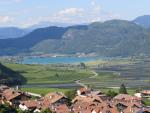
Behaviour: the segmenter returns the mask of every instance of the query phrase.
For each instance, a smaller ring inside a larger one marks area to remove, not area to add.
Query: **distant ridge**
[[[12,55],[24,52],[30,52],[30,48],[44,40],[51,39],[57,39],[55,40],[61,39],[64,33],[69,29],[86,29],[87,27],[83,25],[79,26],[75,26],[65,27],[67,28],[63,27],[58,27],[54,26],[50,27],[42,28],[37,29],[26,35],[25,36],[11,39],[0,39],[0,55]]]
[[[103,23],[99,22],[91,23],[93,24],[88,25],[88,29],[84,30],[73,29],[69,29],[63,36],[61,40],[50,40],[52,39],[45,40],[41,42],[34,46],[34,47],[30,50],[35,52],[37,51],[49,53],[64,53],[68,54],[85,53],[95,53],[100,56],[108,56],[112,57],[117,56],[130,56],[142,54],[149,54],[150,52],[149,48],[150,40],[150,34],[149,30],[142,27],[141,27],[133,22],[121,20],[110,20],[112,21],[107,21]]]
[[[144,27],[149,28],[150,26],[150,15],[143,15],[145,16],[140,16],[135,19],[134,22]]]
[[[22,29],[15,27],[0,27],[0,39],[5,39],[12,38],[21,37],[29,33],[30,31],[23,29]]]
[[[24,36],[16,38],[10,39],[0,39],[0,55],[16,55],[24,53],[26,54],[35,53],[60,53],[64,54],[89,53],[94,53],[98,55],[99,56],[108,56],[112,57],[116,56],[120,56],[127,57],[125,56],[144,55],[149,55],[150,53],[150,29],[142,26],[138,24],[134,21],[118,20],[109,20],[111,21],[101,22],[95,22],[88,25],[83,25],[64,27],[59,27],[53,26],[44,28],[40,28],[35,30]]]

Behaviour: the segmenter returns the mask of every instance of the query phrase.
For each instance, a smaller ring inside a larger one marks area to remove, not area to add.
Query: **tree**
[[[124,84],[123,83],[120,87],[119,92],[121,94],[127,94],[127,90]]]
[[[52,111],[51,110],[47,108],[47,109],[41,111],[40,113],[52,113]]]
[[[27,110],[25,111],[20,110],[22,109],[17,109],[17,113],[29,113],[31,112]]]
[[[73,98],[74,98],[76,94],[76,90],[71,90],[66,92],[65,93],[65,94],[68,98],[68,105],[71,105],[71,102]]]
[[[57,73],[54,75],[58,78],[59,78],[59,74]]]
[[[135,93],[139,93],[143,90],[140,88],[139,88],[135,90]]]
[[[16,109],[11,106],[7,103],[6,103],[0,106],[0,113],[17,113]]]
[[[86,67],[85,63],[81,62],[80,65],[81,68],[86,69]]]
[[[106,94],[107,96],[112,98],[116,96],[118,93],[114,92],[116,91],[109,90]]]

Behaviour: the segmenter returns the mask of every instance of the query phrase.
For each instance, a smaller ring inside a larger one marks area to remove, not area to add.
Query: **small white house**
[[[22,111],[24,111],[28,110],[28,107],[23,104],[20,104],[19,107]]]
[[[141,98],[141,96],[142,98],[141,93],[135,93],[134,96]]]
[[[39,109],[35,109],[33,113],[40,113],[42,111]]]

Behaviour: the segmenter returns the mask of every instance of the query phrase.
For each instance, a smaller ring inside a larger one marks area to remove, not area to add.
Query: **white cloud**
[[[97,4],[96,0],[91,0],[90,5],[90,7],[86,8],[80,8],[72,7],[64,9],[61,10],[53,14],[48,15],[50,16],[45,17],[29,18],[27,22],[23,22],[26,23],[22,26],[30,26],[34,24],[36,24],[42,21],[57,22],[62,23],[60,22],[65,23],[72,23],[74,24],[87,23],[99,21],[103,21],[112,19],[116,19],[120,18],[120,15],[119,15],[115,13],[109,12],[105,12],[101,6]]]
[[[59,11],[57,15],[63,16],[66,15],[77,15],[83,13],[83,9],[79,8],[67,8],[69,9],[65,9],[61,11]]]
[[[0,16],[0,23],[2,24],[10,22],[14,21],[12,20],[14,19],[8,16]]]
[[[70,23],[88,23],[98,21],[103,21],[112,19],[116,18],[120,18],[121,17],[117,14],[112,13],[108,12],[107,13],[103,11],[101,7],[94,2],[92,4],[91,2],[91,7],[87,9],[75,8],[71,8],[65,9],[53,15],[48,18],[50,22],[51,21],[65,22]]]
[[[92,7],[88,9],[76,8],[70,8],[64,9],[60,11],[59,11],[56,13],[46,17],[31,18],[26,22],[25,23],[23,26],[24,27],[33,26],[31,25],[38,24],[40,22],[46,21],[60,23],[69,23],[76,24],[85,23],[89,23],[99,21],[103,21],[107,20],[120,18],[120,15],[112,13],[104,12],[101,8],[101,7],[95,4],[96,5],[92,5]]]
[[[55,14],[48,17],[47,16],[47,20],[56,22],[54,21],[60,22],[75,23],[88,23],[98,21],[103,21],[112,19],[116,19],[120,18],[120,15],[110,12],[107,12],[103,11],[102,7],[99,5],[98,5],[96,0],[91,0],[90,7],[89,6],[86,10],[86,8],[82,9],[84,8],[70,8],[64,9],[60,11]]]

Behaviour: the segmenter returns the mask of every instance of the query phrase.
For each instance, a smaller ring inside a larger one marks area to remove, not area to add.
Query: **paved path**
[[[80,81],[85,79],[82,79],[75,81],[75,83],[83,87],[87,87],[88,86],[83,83],[80,83],[82,82]],[[97,74],[99,73],[94,72],[96,71],[91,71],[94,75],[88,78],[93,78],[99,75]]]
[[[43,97],[39,94],[29,92],[25,92],[28,94],[32,96],[39,97]]]

